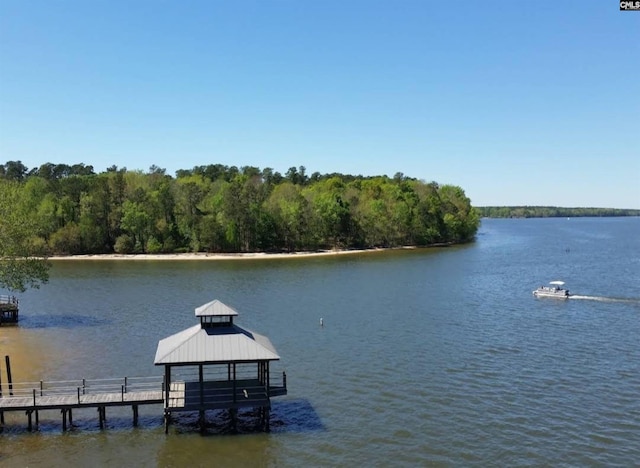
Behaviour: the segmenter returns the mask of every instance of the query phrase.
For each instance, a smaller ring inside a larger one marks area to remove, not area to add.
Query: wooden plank
[[[132,392],[125,394],[126,397],[123,402],[122,393],[106,393],[87,395],[81,395],[79,403],[77,395],[35,396],[35,405],[33,397],[0,397],[0,409],[8,411],[29,410],[58,409],[91,407],[106,406],[124,406],[152,404],[160,404],[164,402],[163,398],[162,391],[152,391]]]

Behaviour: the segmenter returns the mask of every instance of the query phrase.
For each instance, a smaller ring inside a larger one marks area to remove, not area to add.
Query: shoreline
[[[68,261],[91,260],[101,261],[108,260],[143,261],[174,261],[178,260],[201,261],[238,260],[283,259],[318,257],[359,254],[391,251],[396,250],[416,250],[420,247],[410,246],[403,247],[364,249],[334,250],[327,250],[308,252],[276,253],[257,252],[253,253],[206,253],[202,252],[192,253],[156,254],[85,254],[62,256],[56,256],[48,257],[47,260],[54,261]]]

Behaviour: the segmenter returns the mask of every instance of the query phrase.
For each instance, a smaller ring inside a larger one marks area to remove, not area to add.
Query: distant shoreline
[[[206,253],[202,252],[194,253],[160,254],[85,254],[62,256],[56,256],[48,257],[47,260],[54,261],[77,261],[84,260],[107,261],[113,260],[132,261],[174,261],[178,260],[201,261],[240,260],[279,259],[286,259],[346,255],[381,252],[396,250],[415,250],[419,248],[414,246],[403,246],[405,247],[362,249],[336,250],[327,250],[307,252],[277,253],[256,252],[254,253]],[[436,247],[445,245],[436,245]]]

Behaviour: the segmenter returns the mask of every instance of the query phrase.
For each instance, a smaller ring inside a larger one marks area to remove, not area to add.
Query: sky
[[[155,164],[174,176],[176,170],[211,164],[269,167],[284,174],[291,167],[304,166],[308,172],[393,176],[399,172],[418,179],[461,186],[474,205],[551,205],[569,207],[640,208],[640,12],[620,11],[618,0],[455,1],[415,0],[205,0],[169,1],[161,0],[0,0],[0,163],[19,160],[30,169],[45,163],[86,164],[101,172],[113,165],[146,171]]]

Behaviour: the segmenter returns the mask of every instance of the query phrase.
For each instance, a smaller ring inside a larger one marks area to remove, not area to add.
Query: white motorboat
[[[541,286],[537,289],[533,291],[533,295],[537,297],[547,297],[565,299],[570,296],[569,290],[562,287],[565,283],[562,281],[551,281],[549,286]]]

